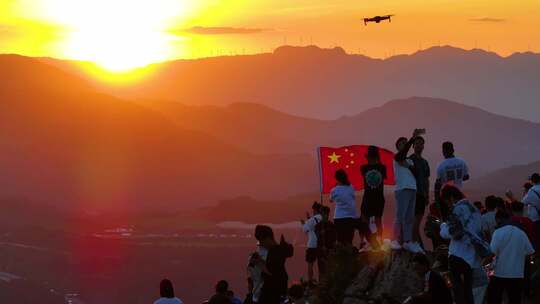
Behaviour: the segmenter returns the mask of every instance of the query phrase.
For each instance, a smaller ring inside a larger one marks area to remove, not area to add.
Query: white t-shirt
[[[539,195],[540,193],[540,185],[534,185],[523,198],[522,201],[527,207],[527,216],[534,222],[538,221],[540,220],[540,216],[538,213],[537,209],[540,210],[540,197],[533,191],[536,191]]]
[[[304,232],[308,234],[307,248],[317,248],[318,242],[318,241],[315,230],[315,226],[322,221],[322,217],[320,214],[316,214],[308,219],[303,226],[303,228]]]
[[[338,185],[331,190],[331,199],[335,204],[334,219],[349,218],[358,218],[358,212],[356,207],[355,194],[355,189],[351,186]]]
[[[471,268],[476,268],[481,266],[481,260],[477,254],[473,244],[469,240],[469,236],[464,236],[461,240],[452,239],[449,230],[447,223],[442,223],[440,227],[440,235],[445,239],[450,239],[449,251],[449,255],[452,255],[461,258],[471,266]]]
[[[472,243],[470,234],[475,234],[478,238],[481,231],[481,217],[479,212],[473,207],[474,212],[470,210],[472,206],[468,206],[469,202],[465,199],[454,204],[452,214],[458,217],[459,221],[464,225],[463,229],[470,233],[458,239],[452,238],[447,223],[442,223],[440,229],[440,235],[445,239],[450,239],[449,254],[461,258],[470,265],[473,269],[481,266],[481,260],[477,253],[475,248]]]
[[[465,175],[469,175],[469,170],[467,165],[463,159],[456,157],[446,159],[440,163],[437,169],[437,179],[440,180],[443,185],[449,182],[453,182],[456,187],[461,188],[463,183],[463,179]]]
[[[407,167],[403,166],[394,160],[393,163],[394,172],[395,176],[395,180],[396,184],[395,191],[403,190],[405,189],[416,190],[417,188],[416,184],[416,180],[411,170]],[[406,161],[410,166],[414,165],[413,161],[407,158]]]
[[[496,262],[494,272],[494,276],[502,278],[524,278],[524,265],[526,256],[534,253],[534,250],[525,232],[515,226],[507,225],[498,229],[494,232],[490,246],[496,257]]]
[[[179,299],[175,297],[176,298],[161,298],[155,301],[154,304],[183,304],[183,302]]]

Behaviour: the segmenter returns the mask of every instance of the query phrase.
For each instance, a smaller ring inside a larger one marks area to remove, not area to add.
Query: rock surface
[[[413,254],[405,252],[379,252],[377,253],[370,253],[367,264],[358,274],[350,286],[346,289],[345,294],[344,304],[390,303],[402,303],[409,296],[414,295],[422,291],[423,287],[423,280],[414,272],[412,260]]]

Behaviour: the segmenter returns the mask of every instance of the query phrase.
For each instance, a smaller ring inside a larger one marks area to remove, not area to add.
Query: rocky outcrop
[[[414,295],[422,291],[423,287],[423,279],[418,276],[414,271],[412,261],[413,255],[407,252],[391,252],[382,252],[370,253],[365,265],[360,271],[350,286],[346,289],[343,304],[389,303],[400,303],[409,296]]]

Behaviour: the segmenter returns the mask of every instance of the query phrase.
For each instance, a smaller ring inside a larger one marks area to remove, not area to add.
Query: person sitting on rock
[[[417,295],[412,298],[412,304],[427,304],[431,303],[444,304],[452,304],[453,301],[451,292],[442,276],[437,272],[432,270],[428,259],[426,255],[421,253],[419,253],[414,256],[413,261],[415,272],[425,280],[424,288],[423,292]]]

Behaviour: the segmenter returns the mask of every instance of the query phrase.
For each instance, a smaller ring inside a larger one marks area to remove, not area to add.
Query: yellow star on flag
[[[330,160],[330,164],[336,162],[334,163],[339,163],[339,159],[341,156],[342,155],[338,155],[334,152],[333,151],[332,155],[328,155],[328,157]]]

